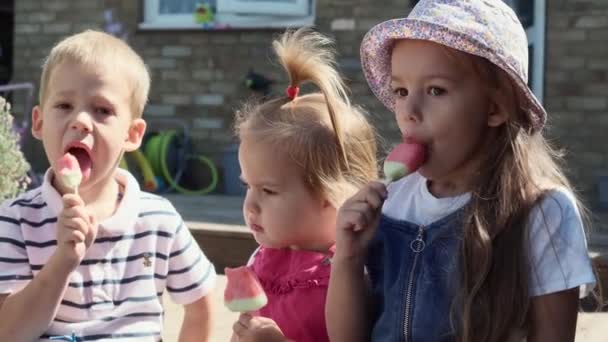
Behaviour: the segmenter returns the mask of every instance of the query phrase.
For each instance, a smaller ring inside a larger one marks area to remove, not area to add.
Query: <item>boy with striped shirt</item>
[[[161,296],[166,289],[173,300],[186,308],[179,341],[207,341],[209,337],[209,295],[215,280],[215,269],[201,251],[179,215],[168,201],[158,196],[142,192],[133,176],[116,167],[123,153],[138,149],[147,125],[141,117],[148,94],[150,78],[143,61],[126,43],[105,33],[87,31],[65,38],[53,48],[44,65],[41,80],[39,103],[32,111],[32,134],[42,141],[51,168],[46,172],[43,185],[1,205],[0,212],[0,341],[26,341],[60,339],[83,341],[161,341],[163,313]],[[79,161],[83,179],[75,194],[57,176],[57,159],[69,152]]]

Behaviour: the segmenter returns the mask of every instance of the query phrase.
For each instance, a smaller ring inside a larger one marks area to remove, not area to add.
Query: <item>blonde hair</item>
[[[339,207],[344,200],[365,184],[377,178],[376,143],[375,131],[366,118],[363,110],[350,104],[346,92],[346,88],[335,67],[334,54],[330,39],[309,29],[303,28],[296,31],[288,31],[272,43],[279,61],[288,74],[290,87],[299,87],[306,82],[312,82],[320,91],[290,99],[286,96],[275,98],[261,103],[253,101],[248,102],[236,113],[235,128],[237,136],[241,139],[246,135],[251,135],[269,142],[290,156],[294,162],[302,169],[306,183],[312,191],[328,199],[335,207]]]
[[[551,146],[540,132],[533,132],[529,116],[520,105],[522,96],[508,75],[496,66],[483,58],[456,52],[452,50],[451,54],[470,66],[480,81],[487,85],[488,96],[494,99],[499,109],[509,114],[507,122],[497,128],[494,144],[485,144],[482,152],[486,159],[482,161],[483,168],[472,191],[472,198],[464,218],[464,235],[461,245],[462,286],[453,307],[453,319],[460,316],[459,329],[459,342],[489,342],[510,341],[519,334],[527,335],[527,322],[530,303],[529,284],[528,233],[529,215],[533,208],[546,198],[548,192],[555,189],[564,189],[574,194],[573,188],[561,168],[562,154]],[[580,212],[586,211],[581,203],[577,200]]]
[[[118,69],[124,77],[130,81],[132,89],[131,97],[131,110],[134,117],[140,117],[147,102],[150,85],[150,75],[141,57],[124,41],[106,33],[98,31],[88,30],[67,37],[55,45],[44,62],[40,84],[39,101],[41,105],[46,101],[47,90],[54,68],[66,61],[92,67],[99,67],[111,69]]]

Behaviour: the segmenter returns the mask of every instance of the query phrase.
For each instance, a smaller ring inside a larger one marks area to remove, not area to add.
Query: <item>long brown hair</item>
[[[506,73],[485,59],[466,55],[480,80],[489,86],[489,95],[500,109],[510,114],[507,122],[498,128],[494,142],[483,147],[482,154],[486,159],[482,161],[483,169],[478,176],[464,220],[464,235],[461,245],[462,286],[454,306],[453,318],[459,321],[459,340],[463,342],[503,342],[526,335],[528,312],[530,304],[529,281],[528,225],[530,212],[545,196],[549,190],[558,188],[575,193],[561,168],[562,154],[551,146],[540,132],[533,132],[528,114],[519,105],[521,96]]]
[[[239,138],[252,134],[259,139],[271,142],[273,147],[288,154],[295,163],[302,169],[306,183],[312,191],[328,199],[336,208],[359,188],[377,177],[376,145],[375,132],[361,108],[350,104],[345,86],[335,66],[333,43],[330,39],[307,28],[302,28],[295,31],[289,30],[272,43],[279,61],[287,73],[290,87],[299,87],[308,81],[318,88],[318,92],[292,98],[285,96],[275,98],[261,103],[253,100],[245,104],[236,114],[235,129]]]

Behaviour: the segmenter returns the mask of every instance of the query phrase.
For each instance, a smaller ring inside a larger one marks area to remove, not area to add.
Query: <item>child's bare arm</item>
[[[97,230],[97,223],[84,206],[84,202],[77,195],[67,194],[63,196],[64,208],[58,217],[57,226],[57,248],[38,274],[21,290],[6,297],[0,309],[0,341],[30,341],[37,340],[48,328],[55,316],[65,292],[71,272],[79,265],[87,250],[94,241]]]
[[[184,307],[184,317],[179,337],[179,342],[188,342],[192,341],[201,342],[205,342],[209,341],[211,318],[211,307],[210,294],[207,294],[206,296]]]
[[[364,273],[364,255],[377,227],[380,215],[380,209],[386,197],[386,189],[383,183],[372,182],[359,191],[356,195],[347,200],[339,210],[336,226],[336,252],[332,260],[331,274],[326,304],[326,321],[329,338],[333,341],[368,341],[370,334],[370,300],[368,288]]]
[[[528,342],[553,341],[558,342],[570,342],[574,341],[575,336],[578,311],[578,301],[579,287],[555,293],[553,293],[532,298],[530,312],[530,326],[529,335],[527,339]]]
[[[368,341],[370,334],[369,293],[365,279],[362,263],[355,262],[351,260],[336,260],[332,261],[332,268],[329,287],[326,304],[326,318],[328,334],[331,341]]]
[[[44,333],[53,319],[66,289],[69,276],[73,268],[63,262],[63,257],[55,253],[31,282],[20,291],[5,297],[1,303],[0,312],[0,341],[35,341]]]

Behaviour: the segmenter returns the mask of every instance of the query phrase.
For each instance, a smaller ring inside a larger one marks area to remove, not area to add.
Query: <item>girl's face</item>
[[[497,107],[489,98],[487,89],[471,67],[454,56],[460,52],[448,53],[446,48],[431,42],[416,40],[399,40],[395,44],[392,54],[392,77],[391,86],[396,98],[395,111],[397,123],[404,137],[426,145],[428,150],[428,159],[418,172],[431,181],[431,190],[436,196],[441,197],[468,191],[468,186],[479,166],[481,147],[487,142],[491,127],[499,126],[506,120],[505,116],[497,111]],[[445,188],[452,191],[445,192]]]
[[[318,195],[313,194],[304,182],[304,176],[300,167],[286,154],[277,149],[275,145],[262,141],[252,134],[241,137],[241,144],[239,150],[239,158],[242,182],[246,185],[247,191],[243,207],[243,212],[246,224],[251,230],[257,242],[264,247],[279,248],[292,248],[309,250],[326,251],[335,241],[335,227],[336,211],[330,203]]]

